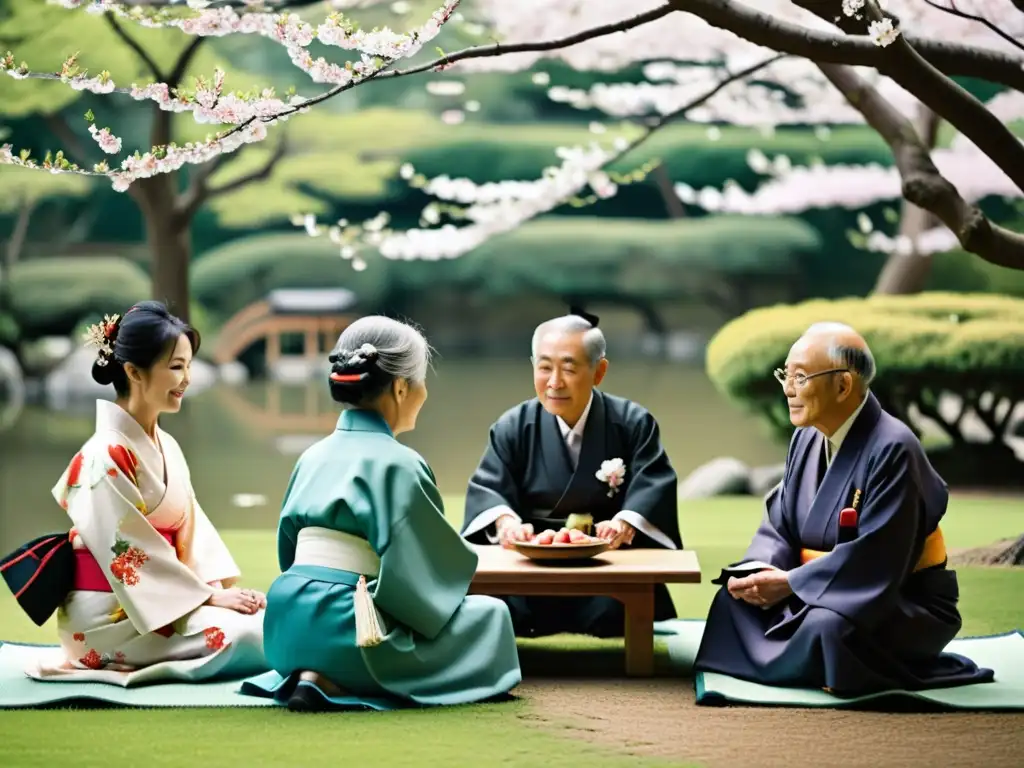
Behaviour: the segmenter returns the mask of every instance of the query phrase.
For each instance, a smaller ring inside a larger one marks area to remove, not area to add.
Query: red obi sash
[[[103,592],[111,593],[112,589],[97,560],[89,550],[85,549],[74,549],[75,559],[75,568],[73,585],[72,590]],[[161,531],[157,531],[173,548],[175,544],[175,531]],[[74,533],[71,538],[75,537]]]

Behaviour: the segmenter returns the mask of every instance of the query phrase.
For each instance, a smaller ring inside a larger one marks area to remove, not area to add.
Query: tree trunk
[[[10,238],[3,252],[0,256],[0,288],[5,284],[9,276],[9,272],[19,260],[27,237],[29,225],[35,204],[25,198],[20,205],[17,218]]]
[[[918,253],[915,246],[918,236],[939,225],[938,218],[903,199],[899,234],[899,239],[908,238],[912,244],[910,253],[892,253],[880,273],[874,289],[873,294],[896,295],[919,294],[924,288],[930,273],[932,262],[932,255]],[[919,103],[917,116],[914,122],[915,129],[930,150],[936,146],[940,118],[927,107]]]
[[[152,259],[151,266],[152,298],[165,303],[171,312],[189,323],[190,308],[189,270],[191,255],[191,235],[189,221],[178,212],[176,205],[176,174],[162,174],[136,181],[140,191],[139,204],[146,226],[147,241]]]
[[[675,192],[671,179],[663,163],[659,163],[651,172],[651,176],[661,195],[668,217],[672,219],[686,218],[685,207],[679,197]]]

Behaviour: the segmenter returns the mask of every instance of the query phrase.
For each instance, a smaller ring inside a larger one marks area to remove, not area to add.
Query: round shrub
[[[151,289],[149,277],[136,263],[120,257],[91,257],[85,258],[62,257],[36,259],[17,263],[11,268],[8,290],[10,313],[25,340],[50,335],[68,335],[85,318],[122,312],[133,303],[149,297]]]

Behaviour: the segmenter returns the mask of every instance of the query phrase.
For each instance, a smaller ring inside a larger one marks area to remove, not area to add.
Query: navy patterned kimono
[[[636,403],[595,390],[584,430],[577,466],[575,470],[555,416],[547,412],[535,397],[505,412],[492,427],[484,454],[468,485],[462,535],[477,544],[495,543],[493,523],[501,507],[509,508],[538,533],[547,528],[558,530],[572,513],[591,514],[595,525],[619,515],[638,529],[631,547],[682,547],[677,517],[677,477],[661,444],[657,422],[650,413]],[[518,636],[541,636],[565,632],[607,637],[623,636],[625,611],[619,602],[607,597],[582,598],[512,596],[503,598],[509,606]],[[603,461],[621,457],[626,467],[625,483],[610,497],[608,485],[595,477]],[[655,619],[662,620],[677,616],[665,585],[658,585],[655,592]]]
[[[929,463],[919,442],[906,425],[883,411],[871,394],[830,466],[824,470],[824,435],[812,428],[798,429],[792,440],[783,481],[766,497],[766,514],[742,562],[759,561],[788,571],[793,595],[768,610],[731,597],[724,585],[713,600],[694,668],[770,685],[825,688],[842,697],[894,689],[921,689],[992,681],[993,671],[979,668],[970,659],[942,651],[961,629],[957,575],[946,566],[939,524],[947,509],[947,486]],[[854,528],[848,512],[841,528],[842,510],[858,507]]]

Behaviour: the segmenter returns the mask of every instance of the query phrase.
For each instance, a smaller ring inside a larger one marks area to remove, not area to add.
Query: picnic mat
[[[894,698],[917,701],[959,710],[1024,710],[1024,634],[1020,630],[1000,635],[954,639],[945,650],[967,656],[980,666],[995,670],[995,682],[926,691],[896,690],[854,698],[838,698],[820,690],[774,687],[743,681],[723,674],[699,672],[695,678],[696,697],[699,704],[725,704],[729,703],[808,707],[852,707]],[[672,620],[655,623],[655,637],[666,645],[673,667],[687,673],[691,671],[704,628],[704,620]]]
[[[34,708],[58,706],[111,706],[149,708],[224,707],[262,707],[279,705],[272,699],[238,694],[241,682],[237,679],[212,682],[190,683],[163,682],[132,687],[99,682],[43,682],[27,677],[24,671],[27,665],[44,654],[51,654],[59,650],[59,646],[46,646],[11,643],[0,643],[0,709]]]

